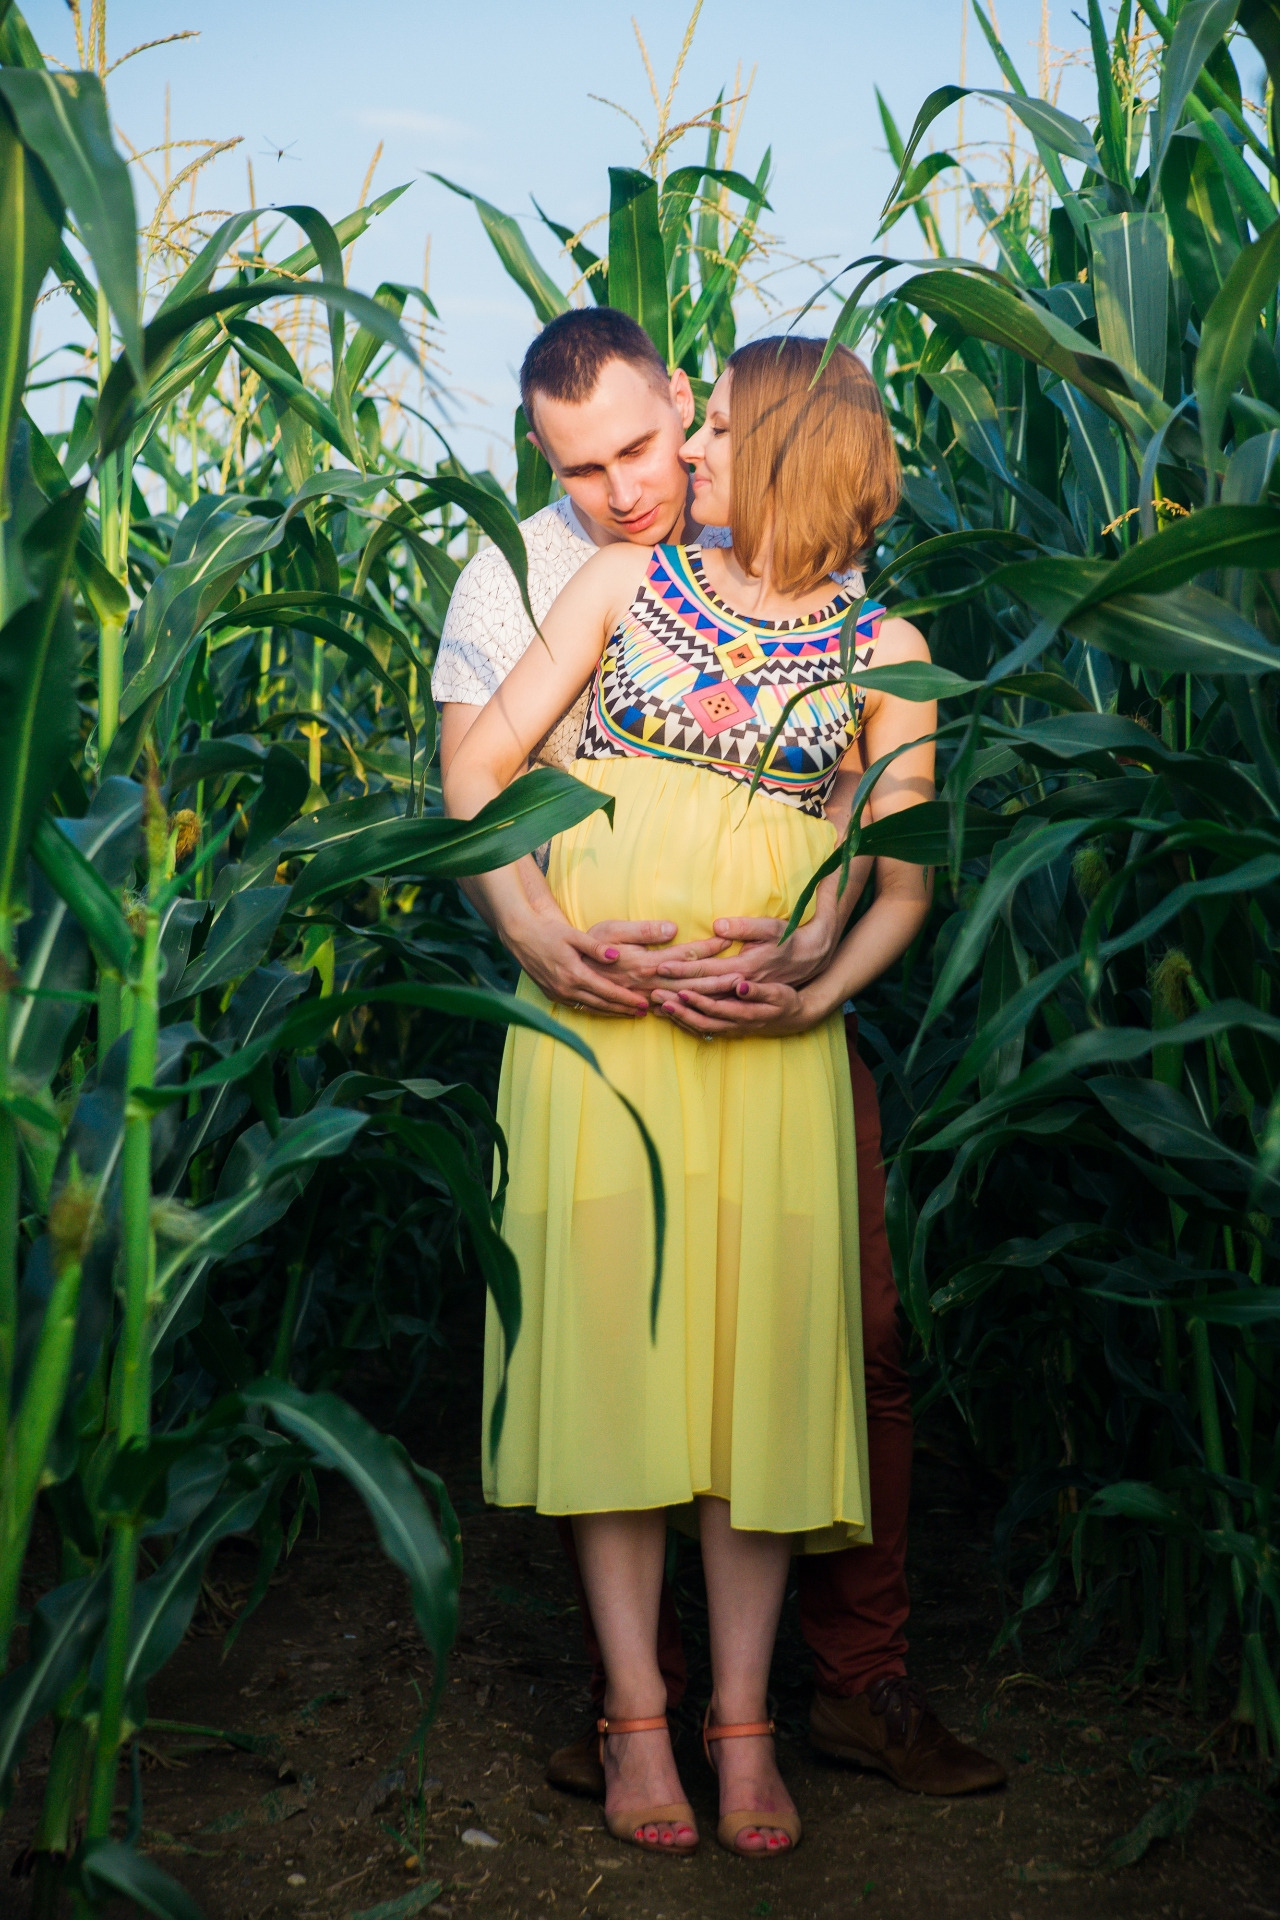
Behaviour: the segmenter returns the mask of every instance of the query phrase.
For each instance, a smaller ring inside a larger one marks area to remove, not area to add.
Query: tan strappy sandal
[[[777,1811],[764,1812],[757,1810],[732,1810],[721,1815],[717,1829],[717,1841],[721,1846],[745,1859],[776,1859],[795,1850],[802,1838],[802,1823],[799,1814]],[[710,1742],[731,1738],[771,1736],[775,1733],[775,1721],[711,1725],[709,1703],[703,1723],[703,1746],[708,1763],[714,1772],[718,1772],[710,1747]],[[785,1848],[743,1848],[737,1842],[744,1831],[770,1828],[786,1833],[790,1844]]]
[[[688,1801],[666,1805],[626,1810],[615,1815],[605,1814],[606,1824],[613,1838],[659,1854],[686,1857],[696,1850],[700,1841],[693,1810]],[[597,1722],[601,1764],[603,1768],[605,1740],[608,1736],[653,1731],[668,1731],[667,1716],[658,1716],[627,1720],[612,1720],[602,1717]],[[693,1830],[692,1842],[674,1841],[669,1845],[642,1837],[640,1830],[649,1825],[670,1825],[685,1824]]]

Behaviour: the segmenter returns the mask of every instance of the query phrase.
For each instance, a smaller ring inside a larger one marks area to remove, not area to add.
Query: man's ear
[[[696,410],[694,397],[687,373],[682,369],[678,369],[670,376],[670,395],[672,403],[675,408],[686,431],[692,426]]]

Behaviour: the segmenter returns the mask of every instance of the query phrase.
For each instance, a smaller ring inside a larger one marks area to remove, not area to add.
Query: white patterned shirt
[[[432,692],[437,706],[449,702],[483,706],[488,701],[537,636],[524,609],[516,579],[499,548],[490,544],[476,553],[464,567],[450,599],[432,675]],[[597,549],[581,525],[567,495],[519,523],[527,552],[529,601],[540,625],[564,586]],[[566,767],[574,761],[590,693],[589,684],[569,711],[541,741],[531,757],[535,762]],[[728,529],[705,527],[698,535],[701,546],[731,546],[732,537]],[[858,592],[862,591],[860,574],[837,577]]]

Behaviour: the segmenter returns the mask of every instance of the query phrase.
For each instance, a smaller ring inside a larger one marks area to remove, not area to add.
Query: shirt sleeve
[[[514,577],[497,548],[483,548],[464,567],[451,596],[432,673],[432,694],[438,705],[449,701],[482,706],[496,691],[512,665],[512,600],[516,611],[523,614]]]

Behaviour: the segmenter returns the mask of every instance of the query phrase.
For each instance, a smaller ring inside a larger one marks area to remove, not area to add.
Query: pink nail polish
[[[740,980],[737,984],[735,991],[738,997],[745,999],[749,997],[750,989],[748,982],[744,980]]]
[[[603,956],[606,961],[616,961],[619,957],[619,950],[615,947],[608,947],[603,950]]]

